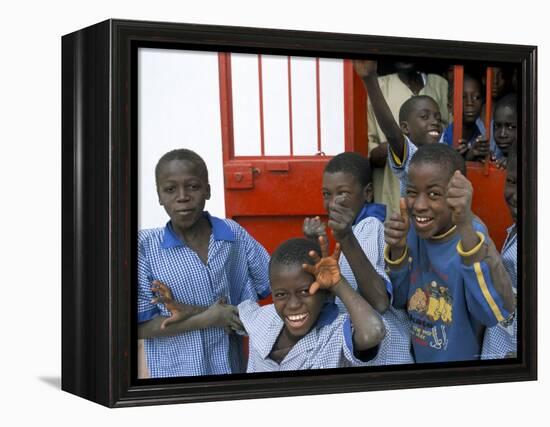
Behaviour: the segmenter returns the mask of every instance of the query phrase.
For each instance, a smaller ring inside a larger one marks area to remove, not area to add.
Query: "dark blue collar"
[[[368,217],[374,217],[384,223],[386,216],[386,206],[382,204],[374,203],[365,203],[361,210],[357,215],[354,221],[353,225],[357,224],[364,219]]]
[[[338,306],[333,302],[326,302],[322,308],[316,323],[315,326],[317,329],[330,324],[338,317],[339,313]]]
[[[235,241],[235,235],[231,229],[222,219],[211,216],[207,211],[203,211],[203,215],[210,223],[214,240],[218,241],[222,240],[227,241]],[[168,248],[182,246],[185,244],[183,243],[174,230],[170,220],[165,227],[162,245],[163,248]]]

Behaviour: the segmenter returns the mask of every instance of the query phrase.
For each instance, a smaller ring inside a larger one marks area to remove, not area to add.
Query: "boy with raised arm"
[[[324,206],[328,214],[328,224],[333,236],[340,245],[343,253],[338,263],[343,276],[384,318],[387,332],[384,340],[391,343],[386,359],[378,358],[376,363],[383,364],[413,363],[410,348],[410,339],[409,324],[405,312],[391,306],[393,291],[392,286],[385,271],[384,254],[384,221],[386,214],[386,207],[372,202],[373,196],[370,164],[367,158],[353,152],[346,152],[337,155],[328,162],[324,170],[322,190]],[[316,239],[320,236],[326,236],[324,223],[318,218],[305,218],[304,231],[307,237]],[[345,307],[338,298],[336,302],[341,311],[345,311]]]
[[[417,147],[427,144],[440,142],[442,134],[442,126],[441,115],[438,104],[430,97],[425,95],[413,96],[403,103],[399,112],[399,123],[396,122],[380,88],[377,76],[377,61],[355,60],[353,64],[355,70],[363,81],[367,89],[370,102],[376,118],[389,143],[388,150],[388,160],[393,172],[399,178],[401,196],[404,195],[406,184],[408,164]]]

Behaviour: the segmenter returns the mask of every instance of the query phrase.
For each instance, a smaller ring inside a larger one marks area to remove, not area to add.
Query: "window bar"
[[[491,127],[492,107],[492,93],[493,71],[492,67],[487,67],[486,74],[486,88],[485,115],[484,122],[486,133],[486,139],[490,142],[492,131]],[[489,173],[490,152],[485,157],[484,170],[484,174],[486,177]]]
[[[289,133],[290,151],[290,155],[293,156],[293,122],[292,117],[293,119],[292,108],[292,81],[291,77],[292,75],[291,62],[291,58],[289,55],[287,65],[288,72],[288,92],[289,114]]]
[[[263,100],[263,89],[262,66],[262,58],[260,54],[258,56],[258,65],[259,87],[259,103],[260,125],[260,130],[261,156],[263,157],[265,154],[265,148],[264,127],[264,123]]]
[[[463,98],[463,90],[464,68],[462,65],[454,65],[453,74],[453,147],[458,148],[459,141],[462,137],[462,128]]]
[[[317,154],[322,154],[321,145],[321,117],[320,94],[320,62],[319,58],[316,58],[316,84],[317,106]]]

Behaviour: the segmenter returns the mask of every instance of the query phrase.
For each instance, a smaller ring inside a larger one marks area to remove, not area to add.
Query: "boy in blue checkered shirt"
[[[265,249],[234,221],[210,216],[204,209],[206,200],[210,198],[207,167],[202,158],[191,150],[179,149],[166,153],[158,162],[155,173],[159,202],[165,209],[170,219],[165,227],[139,231],[138,239],[138,338],[145,339],[144,344],[149,374],[151,378],[225,374],[243,372],[245,368],[241,337],[231,332],[243,329],[235,306],[248,299],[256,300],[269,294],[268,266],[269,257]],[[172,317],[164,304],[157,299],[159,288],[164,285],[169,286],[176,301],[182,303],[177,316]]]
[[[514,224],[508,228],[508,234],[503,246],[501,253],[504,266],[510,276],[513,288],[514,296],[517,295],[517,186],[517,148],[515,144],[508,150],[507,157],[507,173],[504,191],[504,196],[511,214]],[[484,337],[481,359],[497,359],[511,357],[517,357],[517,313],[511,321],[501,322],[495,326],[486,329]]]
[[[324,171],[322,190],[324,206],[328,214],[328,225],[335,239],[341,246],[343,254],[340,258],[339,263],[342,274],[347,280],[384,318],[387,328],[384,340],[391,343],[386,359],[377,358],[377,364],[394,364],[413,363],[408,319],[404,310],[398,310],[391,305],[393,289],[385,270],[384,253],[384,221],[386,214],[386,206],[373,202],[372,180],[369,160],[357,153],[346,152],[337,155],[327,163]],[[319,235],[326,236],[324,224],[317,218],[305,218],[304,231],[306,237],[317,239]],[[346,310],[341,301],[337,299],[337,304],[342,312]]]
[[[338,243],[333,256],[327,256],[328,246],[325,238],[320,237],[321,248],[314,240],[300,238],[290,239],[279,246],[273,253],[269,267],[273,304],[261,307],[253,301],[244,301],[238,306],[240,319],[250,339],[247,372],[264,372],[332,368],[369,365],[388,350],[386,345],[380,343],[386,332],[384,322],[372,307],[354,290],[340,273],[338,262],[340,251]],[[160,295],[175,316],[180,309],[179,304],[172,302],[169,289],[163,288]],[[330,295],[339,297],[347,309],[347,313],[340,313]]]

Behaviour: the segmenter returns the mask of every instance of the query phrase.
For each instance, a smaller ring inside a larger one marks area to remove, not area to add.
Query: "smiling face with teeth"
[[[416,96],[407,101],[410,105],[406,110],[405,119],[401,121],[400,125],[403,132],[415,145],[420,146],[427,144],[439,142],[442,133],[441,114],[437,103],[431,98],[427,96]]]
[[[408,174],[408,183],[406,195],[406,201],[409,217],[419,237],[426,239],[445,233],[453,226],[451,210],[446,199],[446,191],[451,175],[448,168],[438,164],[425,162],[421,162],[410,166]]]
[[[273,303],[276,311],[284,323],[282,334],[288,339],[294,343],[307,334],[315,324],[326,300],[326,291],[319,291],[312,295],[309,293],[309,289],[315,278],[310,274],[304,271],[301,264],[297,264],[286,265],[280,264],[272,266],[270,273],[271,286]]]

